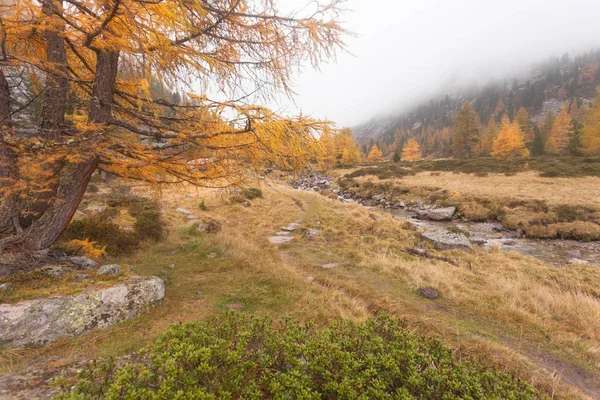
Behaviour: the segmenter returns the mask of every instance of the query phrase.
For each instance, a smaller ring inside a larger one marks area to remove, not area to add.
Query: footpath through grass
[[[203,321],[231,310],[244,314],[275,318],[292,317],[301,324],[310,323],[319,331],[339,319],[362,322],[383,312],[403,320],[402,325],[410,331],[441,339],[452,351],[451,362],[476,364],[490,373],[490,383],[500,374],[522,377],[541,394],[552,394],[562,399],[597,395],[600,390],[600,359],[596,350],[600,343],[600,307],[596,285],[600,278],[597,269],[576,265],[555,269],[535,259],[514,254],[477,250],[473,253],[449,251],[441,253],[458,261],[459,268],[440,261],[423,259],[405,253],[403,248],[421,246],[434,252],[410,226],[385,215],[353,205],[344,205],[316,194],[294,191],[280,185],[264,191],[264,197],[250,201],[249,207],[220,198],[210,191],[171,191],[164,193],[161,203],[168,236],[165,241],[154,243],[143,242],[139,251],[110,261],[133,265],[136,274],[161,276],[166,282],[166,296],[162,305],[138,318],[73,339],[62,339],[44,348],[0,353],[3,372],[15,370],[37,359],[64,357],[75,360],[123,356],[152,344],[171,329],[172,324]],[[215,234],[196,234],[184,215],[174,211],[179,207],[186,208],[198,216],[214,218],[223,222],[223,229]],[[303,221],[291,244],[277,246],[269,244],[267,238],[298,219]],[[436,301],[419,297],[418,288],[435,288],[441,295]],[[310,227],[320,233],[313,238],[303,235]],[[472,376],[472,382],[480,382],[487,374]],[[338,263],[334,268],[322,268],[327,263]],[[442,377],[447,371],[435,363]],[[553,365],[561,366],[556,378],[552,375],[556,369]],[[170,337],[185,331],[174,330]]]

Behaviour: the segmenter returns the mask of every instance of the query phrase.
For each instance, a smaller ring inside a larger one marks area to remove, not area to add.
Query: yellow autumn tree
[[[586,118],[582,140],[583,152],[590,155],[600,154],[600,87],[598,90],[598,95],[594,103],[594,106]]]
[[[498,135],[498,127],[495,120],[495,117],[492,115],[486,128],[482,142],[482,154],[491,154],[493,148],[493,144],[496,139]]]
[[[336,164],[336,153],[335,144],[334,140],[335,134],[332,130],[328,129],[323,131],[319,140],[323,151],[319,161],[321,165],[322,169],[327,170],[332,169]]]
[[[525,158],[529,158],[529,152],[525,146],[523,134],[517,121],[511,123],[507,116],[504,116],[502,120],[501,127],[497,137],[493,144],[491,156],[503,160],[511,160],[519,156]]]
[[[379,145],[373,145],[367,157],[367,161],[370,162],[374,163],[383,161],[383,155],[381,151],[378,146]]]
[[[401,159],[403,161],[417,161],[421,159],[421,151],[419,143],[411,137],[406,143],[402,150]]]
[[[299,64],[307,61],[316,67],[341,47],[344,31],[338,22],[340,0],[313,2],[293,15],[281,13],[275,0],[152,1],[142,0],[20,0],[3,2],[0,14],[0,178],[0,250],[31,252],[49,247],[65,229],[77,208],[92,174],[97,170],[157,185],[184,183],[216,187],[245,184],[251,173],[260,174],[266,165],[299,168],[318,155],[317,139],[330,123],[303,116],[287,117],[247,101],[251,92],[266,100],[281,92],[291,94],[291,79]]]
[[[550,153],[563,155],[567,153],[570,138],[573,126],[571,117],[568,112],[566,105],[561,110],[554,120],[554,123],[550,132],[551,140],[549,150],[547,147],[546,151]]]

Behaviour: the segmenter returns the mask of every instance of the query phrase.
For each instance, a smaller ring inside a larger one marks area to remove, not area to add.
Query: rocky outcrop
[[[471,242],[464,234],[440,230],[431,230],[422,232],[422,236],[432,242],[434,248],[441,250],[456,249],[468,251],[473,249]]]
[[[456,207],[447,207],[445,208],[437,208],[428,210],[427,214],[427,218],[432,220],[441,221],[450,221],[454,215],[456,211]]]
[[[70,337],[80,335],[94,330],[108,327],[118,322],[132,318],[144,312],[151,306],[162,300],[164,296],[164,282],[160,278],[134,276],[121,284],[109,288],[67,297],[54,297],[25,301],[14,304],[0,304],[0,347],[17,348],[29,345],[44,345],[64,336]]]
[[[321,190],[329,189],[333,181],[333,178],[315,173],[310,174],[302,177],[296,181],[292,182],[291,186],[297,189],[304,190],[323,191]]]

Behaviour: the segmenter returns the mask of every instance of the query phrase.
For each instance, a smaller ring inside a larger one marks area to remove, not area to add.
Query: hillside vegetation
[[[493,381],[502,374],[520,377],[534,387],[538,394],[562,398],[595,397],[600,386],[600,361],[596,350],[600,341],[600,304],[595,284],[600,278],[598,269],[583,265],[571,265],[557,269],[531,257],[477,249],[472,254],[456,250],[438,252],[420,238],[414,228],[391,217],[356,205],[344,205],[316,194],[296,191],[277,185],[263,190],[263,196],[242,202],[217,196],[215,191],[190,189],[165,191],[161,201],[168,238],[157,243],[143,242],[136,253],[113,258],[111,262],[132,265],[137,274],[162,276],[168,287],[163,305],[141,317],[78,338],[62,339],[44,348],[2,352],[2,370],[17,370],[33,360],[62,356],[62,364],[82,359],[120,356],[142,349],[157,340],[182,340],[194,331],[205,335],[203,325],[177,328],[162,339],[158,339],[170,330],[170,324],[202,321],[230,310],[256,316],[293,317],[302,324],[312,322],[319,331],[338,319],[361,322],[385,312],[404,321],[401,325],[409,331],[437,338],[453,350],[452,362],[477,363]],[[199,233],[185,216],[174,210],[182,206],[202,218],[213,218],[222,222],[223,229],[216,233]],[[291,243],[277,246],[266,240],[284,226],[299,219],[300,226]],[[405,247],[420,247],[456,260],[458,268],[445,262],[417,257],[404,252]],[[139,366],[113,375],[132,380],[132,388],[139,382],[133,373]],[[440,296],[433,300],[421,297],[418,292],[425,288],[435,289]],[[416,336],[414,340],[426,352],[433,351],[431,347]],[[488,379],[474,371],[469,379]],[[134,194],[148,193],[145,187],[133,189]],[[309,229],[318,230],[317,236],[308,236]],[[324,333],[315,333],[315,340],[322,340]],[[338,266],[326,268],[321,267],[332,263]],[[175,374],[187,374],[185,369]]]

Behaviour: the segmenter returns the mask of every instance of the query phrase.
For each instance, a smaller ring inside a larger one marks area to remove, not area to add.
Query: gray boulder
[[[183,208],[177,208],[175,211],[182,214],[187,215],[193,214],[188,210]]]
[[[73,272],[74,270],[75,269],[69,267],[57,265],[49,265],[51,266],[47,266],[40,268],[40,272],[41,271],[46,275],[53,278],[60,278],[64,276],[69,272]]]
[[[268,238],[271,244],[281,244],[290,242],[295,238],[288,236],[273,236]]]
[[[86,270],[97,268],[99,264],[93,260],[85,256],[75,256],[67,258],[69,259],[67,260],[81,269]]]
[[[142,277],[136,276],[119,285],[104,289],[66,297],[54,297],[25,301],[14,304],[0,304],[0,347],[11,348],[17,348],[29,345],[44,345],[64,336],[70,337],[80,335],[94,330],[108,327],[118,322],[135,317],[145,311],[152,305],[163,299],[164,295],[164,282],[156,277]]]
[[[123,273],[121,268],[120,265],[116,264],[110,264],[108,265],[104,265],[100,267],[96,273],[96,274],[101,275],[120,275]]]
[[[317,238],[320,234],[320,231],[316,229],[312,228],[308,228],[304,233],[304,237],[308,239],[313,239]]]
[[[430,209],[427,214],[427,218],[431,219],[432,220],[440,221],[451,220],[456,211],[456,207],[445,207],[447,208],[442,208]]]
[[[576,258],[572,258],[567,261],[568,264],[588,264],[590,263],[586,260]]]
[[[107,210],[107,206],[105,205],[91,205],[86,208],[86,212],[89,213],[101,213]]]
[[[441,250],[456,249],[468,251],[473,249],[472,245],[468,238],[464,234],[460,233],[456,233],[447,231],[437,230],[432,230],[428,231],[422,232],[422,236],[432,242],[434,248]]]
[[[206,218],[202,220],[202,222],[198,224],[196,230],[201,233],[215,233],[220,231],[222,227],[222,226],[221,222],[211,218]]]
[[[439,298],[439,292],[436,290],[430,287],[426,287],[424,288],[420,288],[417,292],[420,296],[425,298],[428,299],[435,299]]]
[[[77,274],[73,277],[73,281],[81,281],[85,280],[89,278],[89,275],[85,274]]]

